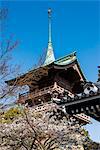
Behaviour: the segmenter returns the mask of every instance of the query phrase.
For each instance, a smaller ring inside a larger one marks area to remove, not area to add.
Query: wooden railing
[[[52,94],[53,91],[58,91],[56,92],[62,93],[64,90],[65,89],[59,86],[55,83],[54,85],[40,89],[41,90],[36,90],[32,92],[28,92],[21,94],[19,94],[19,100],[17,102],[21,103],[25,103],[25,101],[29,99],[33,99],[37,97],[41,97],[43,95],[48,94]]]
[[[82,120],[87,123],[91,123],[90,118],[90,116],[88,116],[83,113],[74,115],[72,115],[81,120]]]

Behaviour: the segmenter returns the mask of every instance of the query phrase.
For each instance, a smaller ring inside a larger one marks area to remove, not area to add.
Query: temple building
[[[26,104],[27,102],[28,106],[32,106],[45,103],[51,101],[52,97],[58,95],[56,96],[61,95],[62,91],[63,93],[66,89],[68,92],[73,94],[82,92],[83,89],[82,88],[81,83],[85,81],[86,81],[86,79],[80,67],[79,63],[77,59],[76,52],[74,52],[66,56],[60,58],[56,60],[54,54],[52,42],[51,36],[52,38],[51,31],[51,9],[49,9],[48,12],[48,31],[49,35],[48,42],[46,57],[44,63],[39,67],[32,70],[27,73],[20,76],[14,79],[7,81],[5,82],[10,86],[14,86],[12,85],[18,86],[22,86],[26,85],[29,87],[29,91],[25,93],[21,94],[19,94],[19,99],[18,97],[17,103]],[[89,119],[91,119],[87,117],[87,121]]]

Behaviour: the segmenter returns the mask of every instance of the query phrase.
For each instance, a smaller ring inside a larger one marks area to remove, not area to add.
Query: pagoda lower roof
[[[15,84],[15,85],[19,85],[19,86],[23,85],[27,85],[28,82],[28,85],[31,81],[32,78],[33,85],[34,84],[42,78],[40,77],[47,76],[48,76],[48,71],[49,69],[55,67],[53,66],[57,66],[61,68],[60,69],[66,66],[70,66],[72,64],[76,62],[81,73],[84,79],[85,79],[85,78],[81,70],[77,60],[76,53],[77,52],[74,52],[66,56],[60,58],[51,63],[52,64],[47,65],[43,65],[34,69],[32,69],[32,70],[28,72],[13,79],[6,81],[4,82],[11,86]]]

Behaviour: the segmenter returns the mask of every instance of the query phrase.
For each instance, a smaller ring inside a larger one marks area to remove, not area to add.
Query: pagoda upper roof
[[[49,75],[48,74],[48,70],[53,67],[56,66],[61,67],[59,68],[63,68],[65,66],[69,66],[74,63],[76,63],[83,78],[84,80],[85,78],[80,67],[76,56],[76,52],[74,52],[70,54],[60,58],[51,63],[47,65],[45,65],[45,64],[39,67],[33,69],[24,74],[17,77],[13,79],[6,81],[5,81],[8,85],[12,86],[15,82],[15,85],[25,85],[30,82],[30,79],[32,79],[35,85],[35,82],[39,81],[41,78],[41,77]]]
[[[77,59],[76,56],[76,52],[74,52],[70,54],[65,56],[58,59],[53,62],[55,65],[61,65],[59,66],[67,65],[72,63]]]

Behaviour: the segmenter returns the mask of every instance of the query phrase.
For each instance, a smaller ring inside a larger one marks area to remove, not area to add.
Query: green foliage
[[[0,119],[0,123],[11,123],[15,118],[19,118],[18,117],[23,115],[23,112],[17,107],[13,108],[12,108],[1,114]]]
[[[90,134],[89,136],[88,130],[87,132],[84,128],[83,130],[84,136],[88,138],[89,140],[90,138]]]

